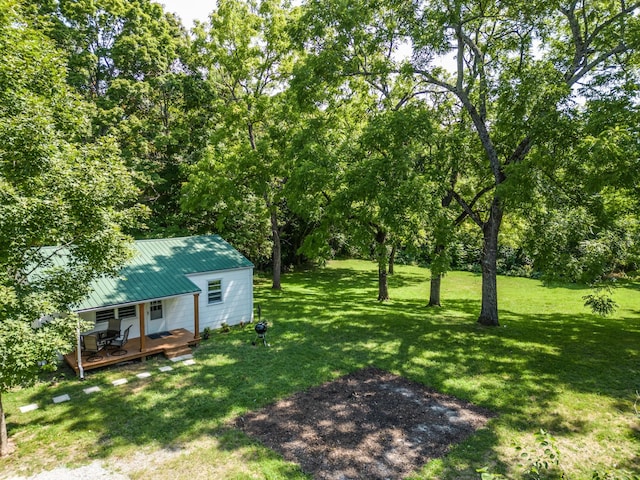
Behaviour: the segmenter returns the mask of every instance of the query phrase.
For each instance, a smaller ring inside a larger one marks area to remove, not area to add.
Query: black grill
[[[261,320],[261,308],[258,304],[258,323],[253,327],[258,337],[251,343],[256,346],[256,342],[261,339],[264,345],[265,346],[269,346],[266,340],[266,334],[268,327],[267,322]]]

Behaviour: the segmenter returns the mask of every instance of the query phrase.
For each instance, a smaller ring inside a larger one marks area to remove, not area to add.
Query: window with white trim
[[[158,301],[154,301],[150,302],[150,319],[152,320],[161,319],[163,316],[162,302],[163,301],[159,300]]]
[[[212,280],[208,281],[208,303],[211,304],[218,303],[222,302],[222,284],[220,279],[215,279],[217,280]]]

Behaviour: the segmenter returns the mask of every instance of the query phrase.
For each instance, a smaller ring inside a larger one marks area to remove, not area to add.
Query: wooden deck
[[[190,347],[200,342],[195,339],[193,332],[184,329],[170,330],[171,336],[154,339],[146,335],[145,342],[145,352],[140,351],[141,342],[139,337],[130,339],[123,348],[128,352],[125,355],[113,356],[108,353],[114,349],[103,349],[98,354],[102,358],[91,361],[86,360],[91,354],[83,352],[82,359],[82,366],[85,371],[136,359],[144,359],[149,356],[161,353],[170,358],[190,352]],[[79,372],[77,361],[77,354],[75,350],[72,352],[64,355],[65,360],[78,375]]]

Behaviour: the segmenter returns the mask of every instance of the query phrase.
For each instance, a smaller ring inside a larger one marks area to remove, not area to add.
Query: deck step
[[[192,353],[192,349],[186,346],[178,346],[180,347],[173,348],[169,348],[164,350],[164,355],[169,359],[180,356],[190,354]]]

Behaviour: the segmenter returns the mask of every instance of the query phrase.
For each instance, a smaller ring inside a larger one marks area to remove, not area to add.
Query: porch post
[[[199,293],[194,293],[194,330],[195,328],[194,336],[194,340],[198,340],[200,339],[199,330]]]
[[[82,363],[81,335],[80,326],[80,318],[81,317],[77,316],[77,325],[76,330],[77,340],[76,344],[77,362],[78,371],[80,380],[85,380],[84,373],[84,369]]]
[[[140,351],[142,352],[146,351],[146,346],[145,323],[145,314],[144,303],[140,303],[139,306],[140,338]]]

